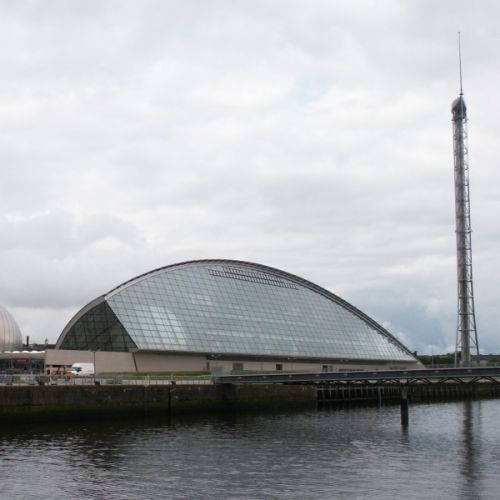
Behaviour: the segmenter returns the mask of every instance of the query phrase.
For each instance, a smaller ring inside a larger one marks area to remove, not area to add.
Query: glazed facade
[[[360,311],[340,298],[312,283],[282,271],[257,264],[235,261],[212,260],[190,262],[166,267],[130,280],[84,307],[70,322],[63,332],[57,344],[58,349],[121,351],[150,351],[174,353],[204,353],[208,355],[239,355],[271,357],[290,357],[308,359],[339,359],[416,362],[412,353],[380,325]]]

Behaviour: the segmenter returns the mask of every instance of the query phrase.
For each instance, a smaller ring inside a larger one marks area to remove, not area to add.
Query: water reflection
[[[389,498],[421,499],[425,490],[425,499],[468,498],[494,498],[500,469],[500,425],[497,418],[500,401],[467,401],[461,402],[412,406],[409,427],[401,428],[399,406],[354,408],[348,407],[305,412],[215,416],[196,418],[174,418],[170,421],[160,418],[18,427],[0,430],[0,473],[2,477],[2,496],[6,498],[57,498],[80,496],[86,498],[302,498],[370,499]]]
[[[475,433],[475,421],[480,422],[481,418],[481,401],[466,400],[462,402],[463,410],[462,443],[462,455],[461,473],[464,479],[463,489],[461,498],[469,500],[475,498],[479,498],[481,474],[479,465],[481,460],[480,453],[480,433]]]

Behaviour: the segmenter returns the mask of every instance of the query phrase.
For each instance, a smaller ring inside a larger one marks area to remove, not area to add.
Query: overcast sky
[[[63,327],[84,304],[130,278],[154,268],[191,259],[223,258],[253,261],[294,273],[334,292],[375,318],[413,349],[426,353],[454,350],[456,322],[456,273],[452,141],[450,103],[458,94],[457,30],[462,32],[465,99],[468,105],[474,274],[478,331],[482,352],[500,352],[500,311],[497,288],[500,281],[500,170],[499,166],[500,108],[500,4],[496,1],[383,1],[291,0],[71,1],[0,1],[0,267],[0,301],[13,313],[25,337],[55,342]]]

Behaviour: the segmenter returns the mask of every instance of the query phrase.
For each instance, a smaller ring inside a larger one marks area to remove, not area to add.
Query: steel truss
[[[466,106],[462,94],[452,103],[453,128],[455,201],[456,243],[457,251],[457,322],[455,360],[455,366],[471,366],[472,362],[471,350],[479,358],[479,348],[475,315],[473,285],[472,258],[470,204],[469,173],[467,137],[467,117]]]
[[[476,367],[472,368],[457,368],[384,371],[368,372],[354,372],[296,373],[279,373],[236,375],[226,375],[215,377],[214,382],[218,384],[231,384],[235,385],[246,384],[287,384],[320,385],[346,384],[355,385],[396,385],[456,383],[465,384],[474,384],[484,381],[500,383],[500,367]]]

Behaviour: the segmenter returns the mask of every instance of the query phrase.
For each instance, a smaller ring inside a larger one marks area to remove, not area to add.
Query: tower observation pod
[[[451,109],[452,113],[454,156],[455,210],[457,257],[457,278],[458,308],[455,359],[455,365],[468,366],[472,365],[471,351],[479,357],[479,348],[474,307],[471,237],[468,152],[467,141],[467,111],[463,95],[462,87],[461,64],[460,65],[460,96],[453,101]]]

